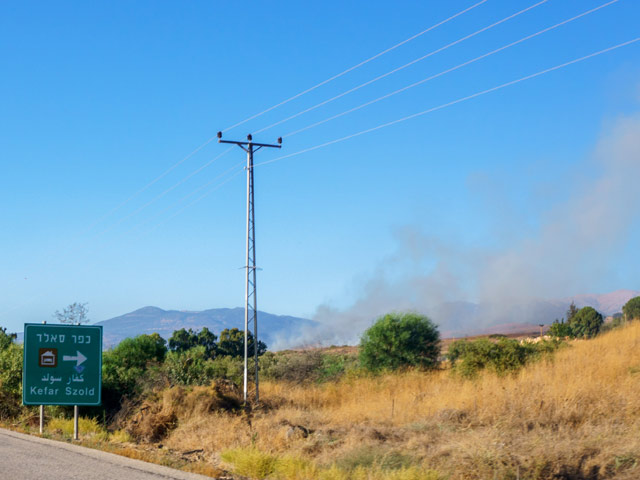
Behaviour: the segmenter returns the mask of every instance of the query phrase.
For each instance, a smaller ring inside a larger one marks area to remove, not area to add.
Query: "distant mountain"
[[[105,348],[114,346],[127,337],[131,337],[141,334],[149,334],[156,333],[168,340],[174,331],[182,328],[200,330],[205,326],[217,335],[226,328],[244,328],[244,308],[223,308],[200,311],[187,311],[165,310],[152,306],[148,306],[123,315],[96,323],[103,326],[103,341]],[[284,333],[290,335],[301,329],[315,325],[314,321],[296,317],[275,315],[258,311],[258,329],[259,339],[265,342],[268,346],[274,343],[277,336]]]

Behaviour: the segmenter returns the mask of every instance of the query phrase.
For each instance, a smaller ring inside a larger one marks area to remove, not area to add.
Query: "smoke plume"
[[[457,246],[456,242],[423,233],[417,226],[396,229],[397,251],[378,265],[373,275],[365,281],[359,298],[347,309],[338,309],[327,304],[319,306],[314,317],[319,326],[306,330],[302,337],[280,339],[277,346],[347,344],[356,343],[362,333],[377,317],[391,311],[413,310],[429,315],[440,327],[441,331],[457,332],[478,330],[489,325],[508,322],[549,322],[549,318],[537,319],[536,301],[583,293],[592,288],[593,280],[612,273],[621,251],[628,243],[633,229],[640,225],[640,115],[619,119],[599,141],[592,155],[576,168],[578,172],[596,170],[598,175],[573,182],[568,199],[547,209],[542,216],[541,224],[535,233],[519,239],[500,251],[494,251]]]

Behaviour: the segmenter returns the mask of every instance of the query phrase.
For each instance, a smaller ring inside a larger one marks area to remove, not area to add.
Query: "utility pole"
[[[259,402],[258,355],[258,339],[256,266],[255,229],[254,188],[253,161],[253,154],[262,147],[281,148],[282,138],[277,138],[277,145],[271,144],[254,143],[251,134],[247,135],[247,141],[234,141],[222,140],[222,132],[217,132],[218,143],[235,144],[247,152],[247,202],[246,235],[246,261],[245,268],[246,272],[245,293],[244,349],[244,365],[243,388],[245,406],[248,398],[248,336],[249,318],[253,318],[255,384],[255,401]]]

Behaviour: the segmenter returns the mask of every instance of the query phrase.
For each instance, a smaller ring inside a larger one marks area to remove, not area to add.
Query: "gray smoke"
[[[276,346],[352,344],[357,342],[361,334],[378,317],[388,312],[412,310],[427,314],[445,331],[477,330],[492,324],[511,322],[537,322],[535,303],[541,299],[561,297],[589,291],[594,280],[614,272],[620,249],[627,244],[632,229],[640,225],[640,115],[620,118],[600,140],[591,158],[585,160],[585,167],[592,161],[597,168],[597,178],[575,179],[569,199],[548,209],[543,216],[543,223],[535,235],[517,240],[501,251],[476,250],[424,233],[414,227],[404,227],[394,232],[397,242],[397,252],[379,264],[374,274],[364,283],[360,297],[347,309],[338,309],[326,304],[319,306],[314,317],[320,326],[308,329],[301,337],[279,339]]]

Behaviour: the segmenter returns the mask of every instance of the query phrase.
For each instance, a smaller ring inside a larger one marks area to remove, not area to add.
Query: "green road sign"
[[[23,382],[23,404],[28,405],[100,405],[102,380],[101,374],[102,360],[102,326],[51,325],[43,324],[25,324],[24,331]]]

